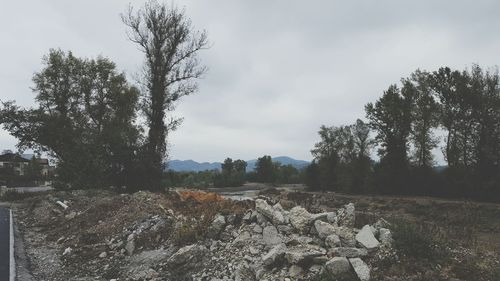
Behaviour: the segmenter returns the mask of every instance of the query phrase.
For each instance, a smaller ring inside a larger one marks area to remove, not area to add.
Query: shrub
[[[394,235],[394,246],[399,252],[410,257],[416,258],[418,260],[437,261],[446,257],[448,253],[447,252],[442,244],[432,233],[429,229],[425,230],[423,226],[407,221],[395,221],[392,228]]]

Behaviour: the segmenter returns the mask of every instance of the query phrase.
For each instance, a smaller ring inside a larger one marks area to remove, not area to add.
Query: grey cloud
[[[185,122],[178,131],[171,133],[171,158],[218,161],[227,156],[246,159],[254,158],[264,154],[285,155],[310,160],[309,150],[317,139],[316,132],[321,124],[336,125],[354,122],[356,118],[364,117],[364,105],[380,96],[383,90],[418,68],[432,70],[444,65],[462,69],[474,62],[489,67],[497,64],[500,39],[496,34],[500,27],[500,3],[496,1],[398,1],[394,0],[366,1],[234,1],[229,0],[213,1],[177,1],[178,6],[184,7],[197,28],[207,30],[213,47],[202,54],[203,61],[211,69],[200,83],[200,93],[187,97],[179,104],[175,115],[185,117]],[[30,105],[33,95],[29,89],[32,73],[40,68],[40,58],[52,47],[72,50],[77,56],[108,56],[131,77],[140,70],[142,55],[133,44],[127,41],[124,27],[118,15],[127,8],[127,2],[116,0],[99,1],[95,0],[83,1],[48,0],[23,2],[11,1],[4,4],[0,16],[1,35],[4,41],[0,48],[0,99],[17,99],[21,104]],[[2,132],[0,136],[0,146],[13,146],[14,140]],[[144,1],[132,1],[133,6],[139,7]]]

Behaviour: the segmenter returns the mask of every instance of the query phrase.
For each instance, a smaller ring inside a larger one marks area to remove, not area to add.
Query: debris
[[[334,276],[339,275],[346,273],[350,271],[350,265],[348,259],[344,257],[334,257],[325,264],[325,268]]]
[[[55,202],[65,210],[69,208],[69,206],[64,203],[63,202],[58,200],[58,201]]]
[[[360,281],[369,281],[370,279],[370,269],[366,263],[362,260],[359,258],[352,258],[348,260],[351,264],[354,270]]]
[[[379,242],[375,237],[373,234],[369,225],[365,225],[356,235],[356,241],[366,248],[366,249],[371,250],[378,247],[380,243]]]

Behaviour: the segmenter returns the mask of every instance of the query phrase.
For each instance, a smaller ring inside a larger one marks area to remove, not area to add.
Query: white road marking
[[[15,266],[14,249],[14,240],[13,221],[12,210],[10,210],[10,281],[15,281],[16,279],[16,270]]]

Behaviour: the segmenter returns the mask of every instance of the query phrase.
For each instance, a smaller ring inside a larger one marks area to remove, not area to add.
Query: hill
[[[167,169],[175,171],[192,171],[196,172],[208,170],[220,170],[222,163],[220,162],[212,162],[214,163],[206,162],[197,162],[193,160],[172,160],[167,162]],[[294,159],[290,157],[286,156],[280,156],[278,157],[272,157],[273,161],[280,163],[283,165],[291,165],[298,169],[305,168],[310,163],[307,161]],[[247,172],[255,170],[257,159],[247,160]]]

